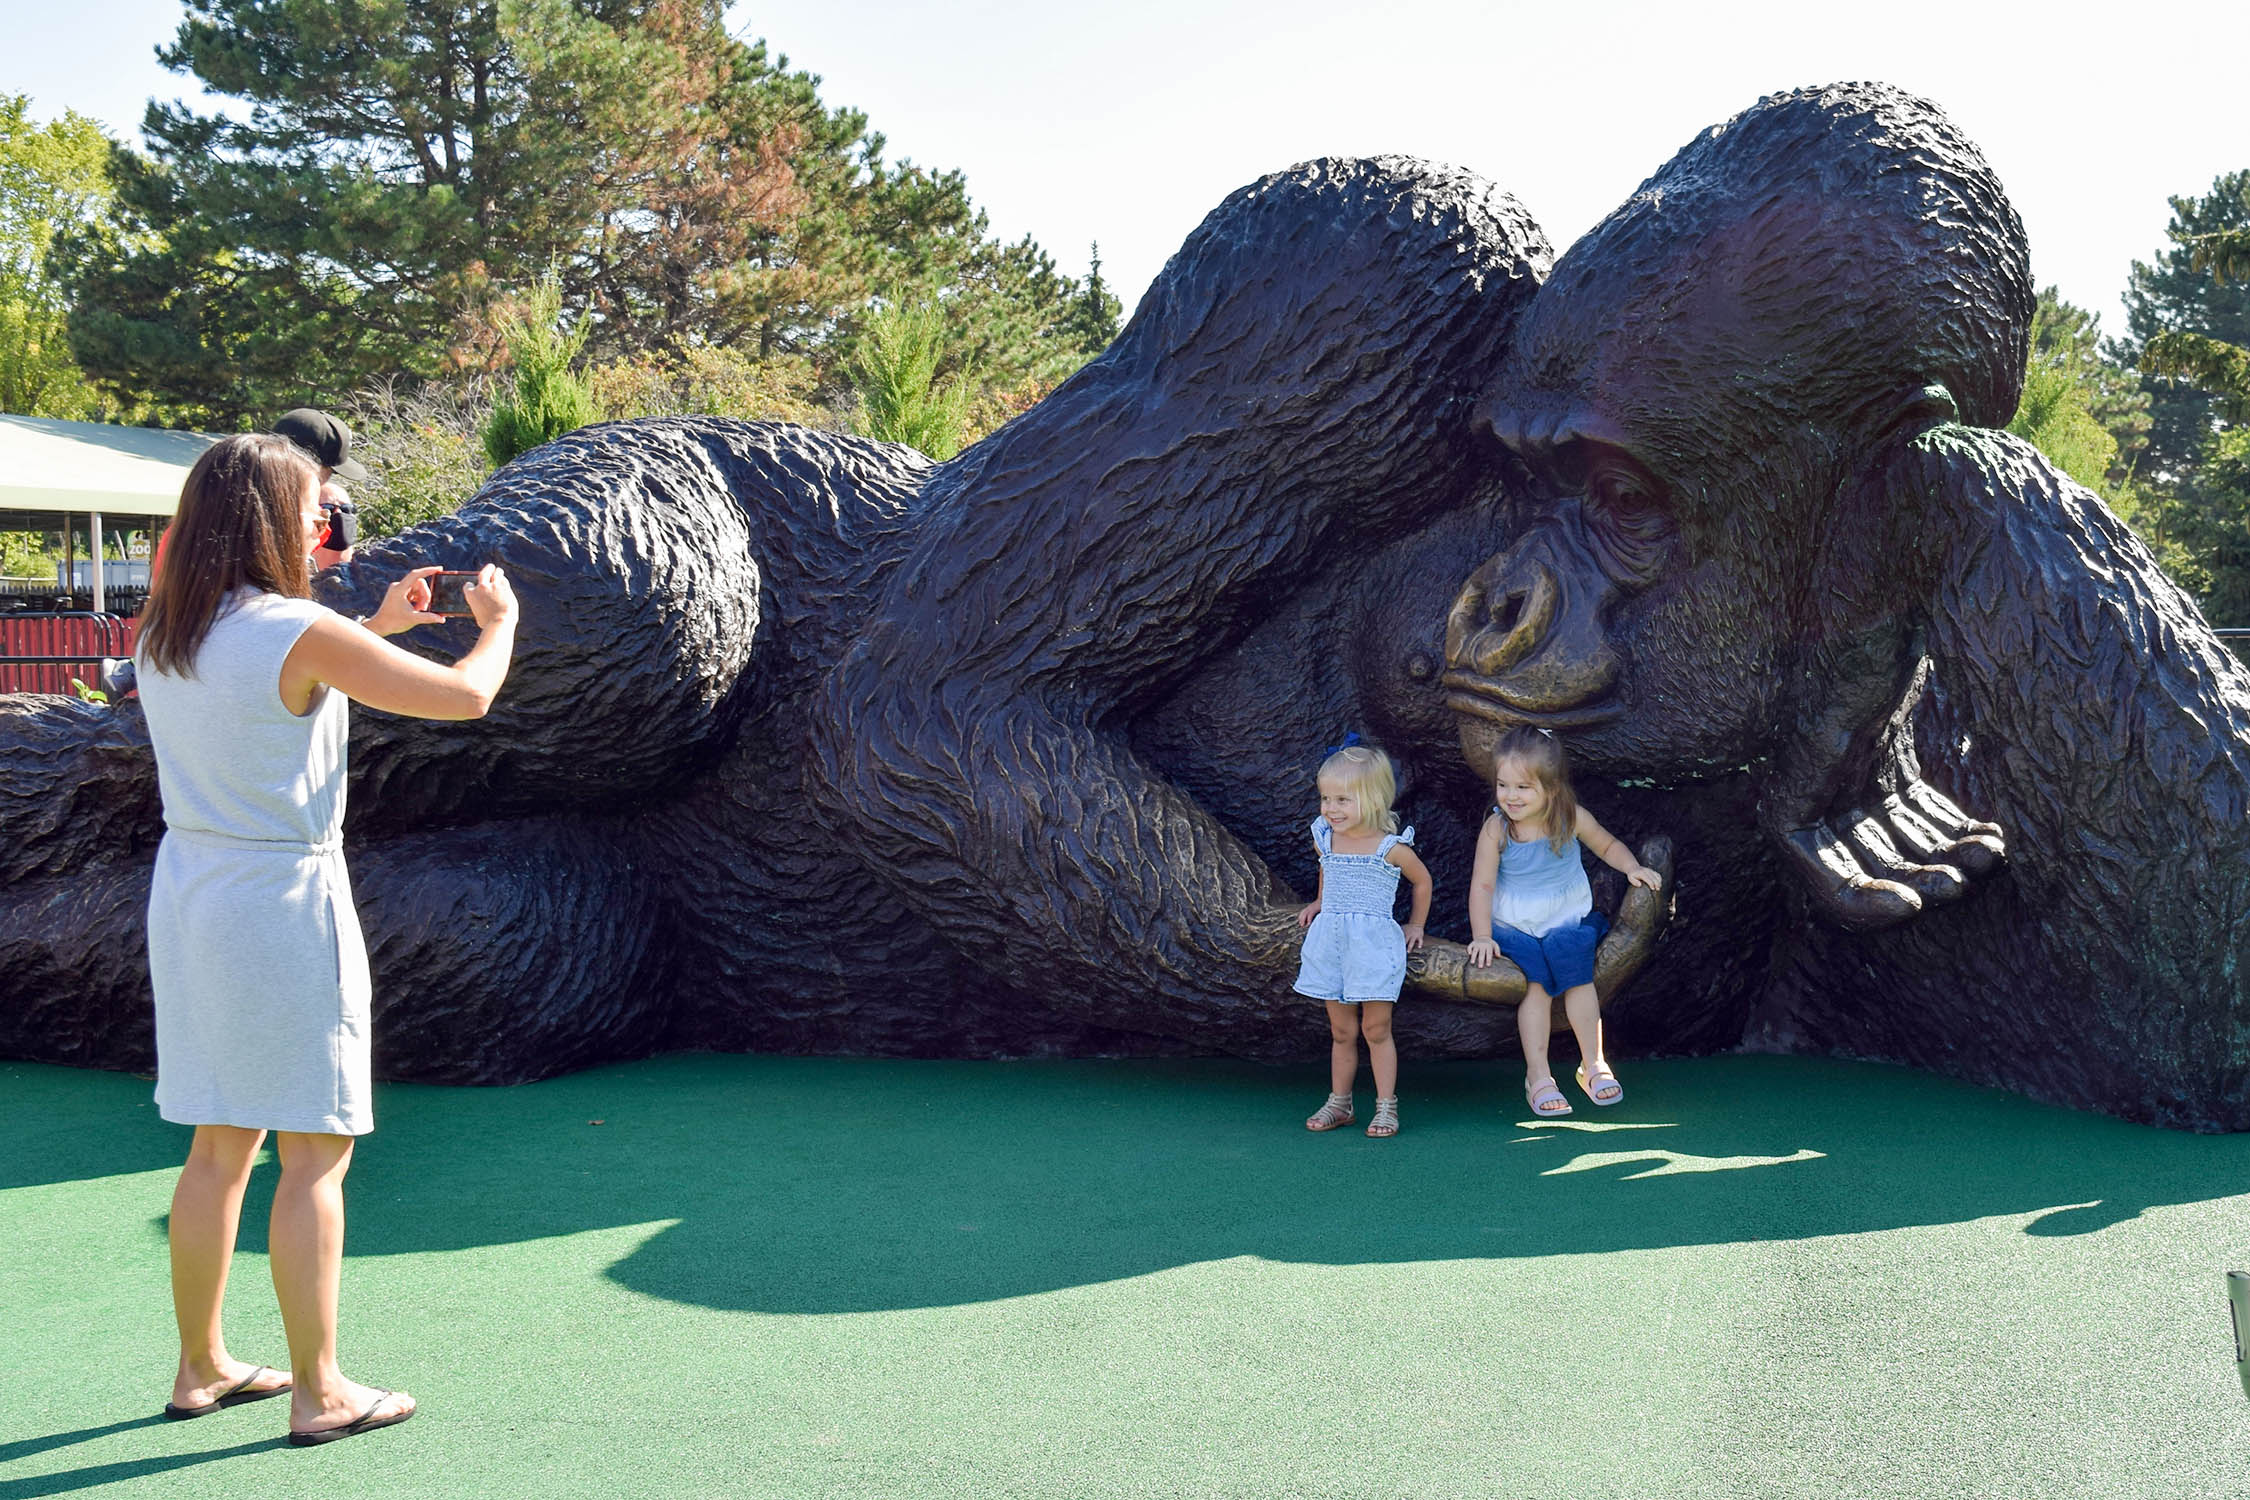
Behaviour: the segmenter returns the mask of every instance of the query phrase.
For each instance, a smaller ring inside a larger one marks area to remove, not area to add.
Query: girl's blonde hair
[[[1394,834],[1400,825],[1392,806],[1396,793],[1396,781],[1392,765],[1386,754],[1379,749],[1355,745],[1336,750],[1322,763],[1316,779],[1336,781],[1349,786],[1358,804],[1359,827]]]
[[[1571,783],[1567,756],[1559,739],[1549,732],[1520,724],[1502,734],[1494,746],[1493,759],[1495,784],[1501,767],[1511,761],[1524,769],[1547,797],[1545,815],[1547,840],[1553,852],[1560,855],[1575,835],[1578,806]]]

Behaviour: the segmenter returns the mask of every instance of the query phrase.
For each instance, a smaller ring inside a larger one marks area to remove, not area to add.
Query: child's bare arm
[[[1497,883],[1503,825],[1497,816],[1488,816],[1480,832],[1474,856],[1468,902],[1468,928],[1472,963],[1482,968],[1498,953],[1491,934],[1493,899]],[[1489,950],[1480,954],[1477,947],[1481,943],[1488,945]]]
[[[1320,873],[1316,890],[1316,900],[1301,909],[1299,916],[1300,927],[1308,927],[1321,910],[1325,889],[1325,868]]]
[[[1410,847],[1400,844],[1393,846],[1388,856],[1389,861],[1397,867],[1412,889],[1409,918],[1403,927],[1407,949],[1413,951],[1421,948],[1433,887],[1432,878],[1425,865]]]
[[[1661,887],[1661,877],[1658,872],[1640,863],[1635,854],[1623,842],[1607,832],[1588,810],[1582,806],[1578,809],[1577,834],[1582,844],[1606,864],[1626,875],[1630,882],[1654,890]]]

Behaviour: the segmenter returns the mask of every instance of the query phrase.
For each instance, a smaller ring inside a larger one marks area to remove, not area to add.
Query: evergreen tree
[[[1078,287],[1065,316],[1063,333],[1067,342],[1089,360],[1103,352],[1114,339],[1119,331],[1122,310],[1120,302],[1102,276],[1098,241],[1091,244],[1089,273],[1085,282]]]
[[[970,405],[969,374],[964,370],[941,382],[938,371],[946,361],[946,322],[941,312],[928,301],[887,303],[871,312],[850,364],[854,390],[860,402],[860,432],[877,440],[908,444],[939,462],[952,457],[963,446]]]
[[[2173,217],[2167,232],[2175,243],[2152,263],[2134,262],[2127,291],[2128,333],[2113,351],[2125,363],[2138,366],[2152,342],[2167,333],[2183,333],[2235,347],[2250,345],[2250,279],[2222,280],[2211,265],[2197,267],[2195,243],[2202,236],[2250,231],[2250,169],[2218,176],[2208,196],[2171,198]],[[2195,476],[2221,415],[2213,392],[2185,379],[2158,375],[2145,382],[2151,399],[2152,428],[2144,473],[2151,482],[2190,496],[2198,486]]]
[[[2175,244],[2152,265],[2134,263],[2127,297],[2129,335],[2112,352],[2139,363],[2151,401],[2152,429],[2140,480],[2163,511],[2165,531],[2185,549],[2193,565],[2182,573],[2215,625],[2250,627],[2250,429],[2250,282],[2235,276],[2241,239],[2250,228],[2250,170],[2219,176],[2207,197],[2174,197],[2168,234]]]
[[[991,382],[1052,383],[1085,341],[1055,329],[1081,291],[1030,241],[998,245],[959,175],[890,161],[863,113],[822,104],[818,78],[725,31],[722,0],[187,0],[188,16],[162,60],[251,108],[212,115],[153,105],[144,124],[147,155],[119,152],[117,206],[108,225],[71,242],[72,342],[88,371],[115,391],[153,390],[213,421],[246,420],[387,376],[499,364],[503,340],[489,309],[555,265],[567,312],[602,359],[683,358],[695,348],[732,345],[759,360],[796,359],[838,377],[866,312],[888,287],[929,288],[957,331],[950,344]]]
[[[497,401],[481,433],[487,458],[496,466],[601,418],[589,384],[570,368],[588,339],[585,326],[569,327],[564,319],[560,275],[551,269],[521,302],[501,316],[500,325],[514,369],[507,390]]]

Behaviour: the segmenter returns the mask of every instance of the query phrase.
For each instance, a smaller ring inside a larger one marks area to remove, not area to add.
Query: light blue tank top
[[[1502,851],[1493,900],[1493,921],[1535,936],[1576,923],[1592,912],[1592,892],[1581,861],[1581,845],[1573,836],[1558,855],[1545,838],[1520,843],[1510,836],[1505,815],[1494,810],[1502,825]]]

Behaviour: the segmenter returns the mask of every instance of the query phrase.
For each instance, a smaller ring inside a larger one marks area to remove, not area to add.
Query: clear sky
[[[962,171],[1000,234],[1034,236],[1075,274],[1094,240],[1128,308],[1197,221],[1232,188],[1314,155],[1397,152],[1462,163],[1521,198],[1560,248],[1589,227],[1694,134],[1777,89],[1852,79],[1887,80],[1939,102],[1988,155],[2028,226],[2035,275],[2122,332],[2120,298],[2130,264],[2162,248],[2170,194],[2202,194],[2219,172],[2250,168],[2250,3],[2238,0],[2150,0],[2092,8],[1976,0],[1937,6],[1702,3],[1471,4],[1460,0],[1137,0],[1132,6],[1048,0],[776,0],[732,6],[730,21],[824,78],[823,98],[865,110],[896,156]],[[0,0],[0,90],[31,94],[37,118],[75,108],[134,138],[146,98],[193,93],[150,55],[178,22],[178,0]]]

